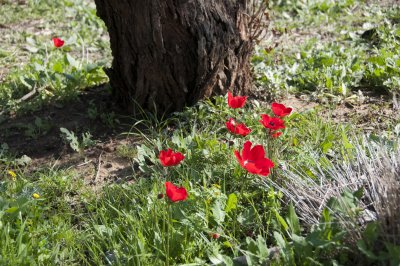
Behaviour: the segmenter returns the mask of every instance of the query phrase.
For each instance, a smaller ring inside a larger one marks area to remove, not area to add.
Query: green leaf
[[[345,134],[345,130],[343,130],[342,133],[342,138],[344,146],[346,150],[351,149],[355,148],[354,147],[350,142],[347,137],[346,132]]]
[[[58,62],[54,64],[52,68],[54,72],[58,73],[62,73],[63,71],[63,64],[60,62]]]
[[[292,237],[291,237],[294,243],[303,247],[306,247],[308,245],[306,239],[302,236],[296,235],[298,234],[293,234]]]
[[[326,84],[325,84],[328,89],[332,89],[333,85],[332,79],[328,77],[326,77]]]
[[[96,64],[87,64],[84,66],[85,72],[89,73],[95,70],[97,70],[98,67],[100,67]]]
[[[224,241],[223,243],[224,247],[228,248],[232,248],[234,246],[228,241]]]
[[[19,208],[15,206],[10,208],[4,211],[7,213],[12,213],[16,212]]]
[[[323,220],[325,223],[329,223],[331,219],[330,212],[328,208],[324,208],[322,214]]]
[[[279,232],[275,231],[274,232],[273,234],[276,241],[278,245],[281,249],[285,249],[286,247],[286,242],[285,240]]]
[[[269,250],[267,244],[266,245],[266,240],[260,235],[258,235],[257,240],[257,244],[260,258],[268,258],[269,254]]]
[[[237,205],[238,201],[237,196],[233,193],[231,193],[228,197],[227,204],[225,210],[226,213],[228,213],[232,210],[237,208]]]
[[[233,263],[232,259],[227,256],[220,254],[214,254],[210,256],[209,255],[209,259],[213,264],[217,265],[221,265],[232,266],[233,264]]]
[[[256,255],[258,252],[258,247],[256,241],[249,237],[246,238],[247,246],[247,250],[253,254]]]
[[[255,212],[252,208],[248,208],[243,211],[243,212],[238,215],[237,220],[240,224],[245,225],[250,225],[254,224],[255,218]]]
[[[379,235],[379,227],[377,222],[372,222],[368,223],[363,233],[363,238],[369,243],[374,243],[378,237]]]
[[[296,215],[294,207],[292,203],[290,203],[288,212],[287,223],[288,223],[290,228],[292,232],[292,233],[299,234],[300,234],[301,229],[300,226],[298,216]]]
[[[293,146],[298,146],[298,139],[297,138],[293,138]]]
[[[79,65],[77,61],[68,53],[67,52],[66,57],[67,63],[73,67],[74,67],[78,69]]]
[[[330,238],[328,236],[327,240],[324,238],[321,231],[316,231],[311,233],[306,237],[306,241],[314,247],[323,248],[325,248],[331,245],[334,245],[334,242],[328,239]]]
[[[333,146],[333,143],[330,141],[327,141],[323,142],[321,146],[323,153],[327,153]]]
[[[213,204],[212,209],[213,216],[215,220],[218,224],[222,224],[224,222],[226,213],[223,211],[223,207],[220,201],[221,200],[218,200]]]
[[[365,254],[368,258],[377,260],[379,258],[370,250],[369,250],[366,244],[363,240],[360,240],[357,242],[357,246],[360,251]]]
[[[282,216],[275,210],[274,209],[275,216],[279,222],[283,227],[286,232],[289,227],[288,224],[287,224]]]

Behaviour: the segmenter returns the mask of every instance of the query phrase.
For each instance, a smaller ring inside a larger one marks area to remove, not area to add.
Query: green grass
[[[257,82],[261,89],[266,88],[276,95],[281,95],[289,93],[301,93],[309,94],[315,99],[325,99],[338,102],[345,100],[357,102],[357,92],[361,90],[399,93],[400,64],[399,45],[400,45],[399,8],[382,7],[371,2],[365,3],[361,1],[326,1],[275,1],[275,16],[271,27],[284,36],[280,38],[278,46],[270,51],[260,47],[253,59]],[[274,45],[266,43],[267,47]]]
[[[385,236],[390,228],[382,226],[386,218],[374,204],[379,218],[374,222],[359,224],[364,210],[373,191],[365,184],[374,180],[373,176],[399,173],[395,163],[399,149],[399,125],[389,124],[387,131],[378,131],[376,135],[366,135],[349,121],[340,124],[326,115],[326,106],[318,106],[285,118],[287,127],[278,139],[272,139],[260,123],[260,114],[271,113],[269,105],[250,99],[240,111],[227,108],[226,97],[216,97],[162,120],[149,115],[136,123],[127,135],[134,135],[141,142],[120,145],[115,153],[132,160],[134,172],[130,182],[91,186],[80,171],[50,166],[32,169],[26,156],[18,157],[11,153],[7,144],[0,143],[0,265],[204,265],[224,263],[229,266],[242,259],[255,266],[267,262],[273,265],[342,265],[351,264],[376,265],[399,264],[399,243]],[[289,30],[288,40],[269,52],[260,47],[256,51],[253,62],[258,87],[276,97],[291,93],[309,93],[317,99],[351,100],[359,89],[395,92],[399,86],[399,8],[390,9],[360,1],[322,1],[273,1],[273,27],[279,34]],[[104,25],[95,15],[93,2],[69,0],[57,1],[29,1],[25,7],[8,0],[1,6],[0,23],[19,30],[5,29],[5,38],[1,40],[0,62],[8,72],[0,86],[0,113],[36,110],[53,101],[74,100],[81,90],[108,81],[101,68],[109,61],[110,54],[104,34]],[[264,146],[267,155],[276,165],[269,176],[263,178],[249,174],[240,166],[234,155],[234,150],[241,150],[245,139]],[[171,203],[164,197],[166,180],[187,188],[190,197],[185,202]],[[168,148],[185,153],[185,160],[178,166],[166,169],[158,161],[159,152]],[[247,138],[235,137],[226,130],[225,123],[231,116],[253,129]],[[76,141],[69,132],[69,143],[84,157],[86,147],[92,145],[91,138],[78,135]],[[47,134],[46,121],[36,118],[33,127],[25,130],[33,137]],[[101,114],[89,103],[89,115],[114,123],[114,115]],[[54,49],[50,40],[54,35],[64,38],[67,44],[61,49]],[[393,202],[377,193],[387,206],[397,206]],[[297,43],[296,31],[307,33]],[[34,96],[26,100],[20,100],[32,91]],[[371,29],[371,34],[361,38],[362,34]],[[312,198],[321,190],[322,198]],[[366,176],[365,183],[356,183]]]
[[[70,100],[76,97],[82,89],[105,83],[108,79],[102,69],[110,60],[109,44],[105,34],[105,27],[103,23],[96,15],[94,4],[89,1],[28,1],[26,5],[22,5],[12,2],[3,4],[0,13],[0,24],[4,25],[4,36],[0,43],[2,47],[0,59],[1,70],[7,73],[0,85],[0,113],[10,112],[36,110],[49,102]],[[65,40],[65,45],[60,49],[55,49],[51,41],[52,37],[59,37]],[[32,94],[28,99],[23,96]]]
[[[330,263],[334,260],[344,263],[354,256],[365,259],[361,253],[348,249],[352,246],[346,242],[347,231],[334,222],[335,209],[322,213],[321,224],[314,228],[301,231],[295,226],[297,217],[287,205],[280,190],[262,185],[271,181],[281,184],[286,177],[285,171],[277,167],[267,179],[246,174],[233,156],[234,149],[240,149],[245,139],[231,136],[224,127],[225,120],[235,114],[253,130],[248,139],[268,147],[267,154],[278,165],[286,165],[304,172],[311,178],[316,178],[312,170],[321,166],[328,167],[333,163],[342,161],[345,154],[349,161],[356,151],[350,136],[351,128],[323,120],[316,111],[293,115],[287,119],[287,128],[279,139],[271,139],[259,123],[259,114],[269,110],[257,104],[249,106],[239,114],[226,107],[226,98],[221,97],[202,103],[161,123],[152,123],[152,127],[142,133],[146,141],[129,149],[136,149],[136,162],[140,170],[131,184],[111,184],[97,191],[85,186],[79,173],[70,170],[44,169],[30,174],[4,151],[1,205],[1,263],[6,264],[29,264],[29,260],[44,265],[61,263],[71,265],[95,264],[130,265],[161,265],[168,260],[170,264],[203,264],[220,261],[228,263],[241,256],[256,263],[268,260],[269,247],[278,246],[282,248],[280,258],[270,261],[276,265],[304,262],[305,257],[301,248],[290,244],[293,234],[310,241],[306,255],[321,263]],[[164,198],[160,200],[159,195],[165,193],[164,183],[165,179],[188,188],[189,197],[188,201],[171,204]],[[158,159],[158,152],[168,147],[183,152],[186,157],[182,165],[164,170]],[[341,252],[343,256],[325,257],[326,252]],[[17,174],[15,182],[7,172],[13,168]],[[210,236],[216,232],[221,236],[216,240]],[[315,154],[323,155],[321,161],[315,160]],[[32,198],[33,193],[41,194],[39,199]],[[350,197],[355,208],[359,202]],[[301,226],[312,226],[302,221]]]

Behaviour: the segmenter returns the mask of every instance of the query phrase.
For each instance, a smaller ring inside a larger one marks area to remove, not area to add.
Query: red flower
[[[220,236],[220,234],[216,233],[214,233],[210,236],[214,239],[218,239]]]
[[[285,129],[284,121],[279,118],[273,117],[271,117],[266,114],[262,114],[261,117],[262,118],[259,122],[266,128],[273,130]]]
[[[282,117],[289,115],[292,111],[292,108],[288,107],[285,107],[285,105],[274,102],[272,104],[272,109],[273,113],[277,116]]]
[[[247,96],[238,96],[234,97],[231,93],[232,92],[228,91],[228,105],[232,108],[242,108],[244,106],[247,99]]]
[[[271,134],[271,137],[273,138],[277,138],[283,133],[281,132],[277,131],[279,132],[275,132]]]
[[[259,145],[256,145],[251,149],[252,144],[249,140],[244,143],[244,147],[242,151],[242,155],[237,151],[235,149],[234,153],[241,166],[249,172],[253,174],[257,174],[263,176],[267,176],[270,172],[270,168],[274,168],[274,163],[269,159],[265,157],[265,152],[263,146]]]
[[[232,118],[231,117],[227,123],[226,121],[226,126],[229,131],[235,134],[237,134],[243,136],[243,137],[247,135],[251,132],[251,129],[247,128],[243,123],[236,124],[235,120]]]
[[[162,165],[166,167],[171,166],[175,166],[177,165],[185,158],[183,154],[179,152],[173,152],[170,148],[166,151],[161,151],[159,155],[159,159]]]
[[[173,202],[182,201],[186,200],[188,196],[186,189],[183,187],[177,187],[173,184],[169,182],[165,182],[166,192],[167,197]]]
[[[64,41],[62,39],[58,38],[53,38],[52,40],[54,44],[55,47],[58,48],[62,47],[64,45]]]

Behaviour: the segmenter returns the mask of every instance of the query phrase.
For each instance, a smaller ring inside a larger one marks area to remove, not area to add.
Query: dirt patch
[[[0,124],[0,143],[6,143],[12,153],[18,156],[26,155],[32,160],[28,167],[31,171],[44,167],[50,167],[75,169],[84,176],[86,181],[91,184],[97,186],[105,182],[118,181],[132,177],[132,160],[118,154],[117,149],[122,146],[131,146],[140,141],[138,137],[122,134],[132,131],[131,125],[135,123],[133,119],[123,115],[123,111],[111,101],[111,94],[102,86],[84,91],[77,100],[65,104],[57,103],[44,107],[42,110],[20,116],[10,116]],[[72,150],[69,142],[61,132],[59,128],[66,128],[76,136],[80,142],[83,133],[91,133],[92,144],[79,152]]]
[[[335,105],[330,105],[327,103],[322,104],[307,100],[300,96],[295,96],[291,95],[286,98],[281,100],[282,103],[293,108],[295,112],[302,112],[319,107],[323,107],[318,109],[321,115],[327,119],[331,119],[337,123],[349,123],[366,132],[371,132],[378,133],[391,128],[400,122],[400,113],[394,109],[392,100],[389,95],[379,95],[365,92],[364,97],[361,102],[345,102]]]

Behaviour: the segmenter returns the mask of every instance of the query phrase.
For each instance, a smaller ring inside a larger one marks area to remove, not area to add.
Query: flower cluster
[[[266,155],[263,145],[253,145],[251,141],[247,140],[244,144],[241,152],[234,150],[234,155],[241,166],[249,173],[262,176],[268,176],[274,164]],[[271,109],[274,115],[272,117],[267,114],[262,114],[260,122],[268,131],[269,135],[273,138],[278,138],[283,132],[278,130],[286,129],[283,118],[292,112],[292,108],[285,107],[284,105],[274,102]],[[179,165],[186,157],[180,152],[176,152],[169,148],[166,150],[162,150],[159,154],[159,159],[162,166],[167,167],[171,167]],[[165,182],[166,195],[171,202],[185,201],[188,197],[187,190],[183,187],[178,187],[169,181]],[[243,123],[238,123],[234,118],[230,118],[226,123],[226,128],[233,134],[245,137],[253,131]],[[231,92],[228,92],[228,106],[231,108],[236,109],[244,107],[248,96],[233,96]],[[165,194],[159,194],[158,198],[163,198]]]
[[[285,105],[274,102],[271,107],[273,113],[274,113],[275,117],[270,117],[270,116],[266,114],[262,114],[261,116],[261,120],[259,122],[267,129],[269,129],[269,132],[272,137],[275,138],[279,137],[282,133],[282,132],[276,130],[284,129],[286,127],[282,118],[288,115],[292,112],[292,108],[288,107],[285,107]]]
[[[226,123],[226,127],[230,132],[234,134],[243,136],[244,137],[251,133],[251,129],[249,129],[246,125],[242,123],[238,123],[232,118],[230,118]],[[231,108],[236,109],[244,107],[245,104],[247,99],[247,96],[233,96],[231,92],[229,90],[228,93],[228,106]]]
[[[270,159],[265,156],[265,151],[263,145],[255,145],[252,149],[252,143],[249,141],[245,141],[241,155],[239,151],[235,150],[234,154],[240,165],[250,173],[262,176],[266,176],[270,174],[270,169],[274,168],[274,164]],[[273,138],[278,138],[282,133],[280,130],[285,128],[284,120],[282,118],[288,115],[292,112],[292,108],[286,107],[285,105],[274,102],[271,107],[274,116],[272,117],[266,114],[262,114],[260,122],[268,131],[269,135]],[[238,123],[232,118],[230,118],[226,123],[226,127],[231,133],[245,137],[253,131],[243,123]],[[245,105],[247,98],[246,96],[233,96],[231,92],[228,92],[228,106],[234,109],[241,108]]]
[[[168,150],[162,150],[159,155],[159,159],[162,165],[165,167],[177,166],[178,165],[183,161],[185,157],[182,153],[178,152],[174,152],[173,150],[169,148]],[[188,196],[188,194],[185,188],[183,187],[177,187],[173,184],[170,182],[165,182],[166,194],[169,199],[173,202],[182,201],[186,200]],[[163,198],[163,194],[161,194],[157,197],[162,198]]]

